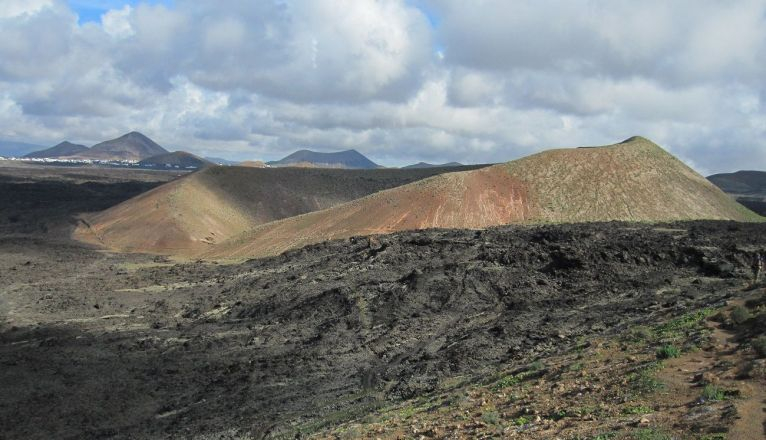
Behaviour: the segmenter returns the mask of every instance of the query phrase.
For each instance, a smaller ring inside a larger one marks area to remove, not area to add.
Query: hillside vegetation
[[[655,144],[641,137],[635,137],[618,144],[600,147],[550,150],[514,161],[477,170],[446,174],[385,191],[329,209],[263,225],[233,238],[203,254],[209,258],[241,258],[274,255],[286,250],[332,239],[426,228],[461,228],[478,229],[507,224],[528,224],[558,222],[625,221],[645,221],[652,222],[701,219],[755,221],[761,218],[740,205],[690,168]]]

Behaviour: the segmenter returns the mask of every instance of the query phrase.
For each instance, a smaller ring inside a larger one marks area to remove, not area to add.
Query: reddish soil
[[[332,239],[428,228],[458,228],[477,229],[508,224],[608,221],[618,220],[651,222],[692,219],[712,219],[757,220],[757,216],[736,203],[719,189],[656,145],[641,137],[612,146],[547,151],[512,162],[478,170],[446,174],[385,191],[326,210],[267,224],[233,237],[201,254],[202,258],[231,259],[275,255],[287,250]]]
[[[265,223],[335,206],[381,190],[398,186],[457,169],[393,170],[356,170],[283,168],[211,167],[160,187],[97,214],[84,216],[73,236],[78,240],[124,252],[140,252],[188,257],[205,252],[218,243]],[[478,167],[465,167],[461,169],[474,169]]]

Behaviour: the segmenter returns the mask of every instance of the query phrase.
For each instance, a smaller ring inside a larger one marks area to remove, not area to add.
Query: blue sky
[[[172,6],[174,0],[68,0],[69,6],[78,13],[81,23],[90,22],[99,22],[102,14],[111,9],[119,9],[126,5],[135,5],[139,3],[164,4],[168,6]],[[407,2],[422,10],[434,27],[438,26],[439,19],[435,13],[421,0],[410,0]]]
[[[120,9],[126,5],[135,5],[140,3],[161,4],[172,6],[174,0],[152,0],[148,1],[130,0],[68,0],[69,6],[79,15],[80,23],[92,22],[96,22],[100,21],[101,15],[111,9]]]

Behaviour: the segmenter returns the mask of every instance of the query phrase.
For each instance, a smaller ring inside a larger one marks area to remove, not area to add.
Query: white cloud
[[[53,4],[53,0],[3,0],[0,4],[0,19],[17,18],[27,15],[33,15],[45,8],[51,7]]]
[[[541,0],[537,1],[485,0],[468,3],[457,0],[280,0],[255,2],[242,0],[176,0],[173,6],[139,3],[133,7],[119,3],[97,23],[78,24],[77,15],[60,0],[1,0],[0,11],[0,137],[94,142],[138,128],[171,148],[181,148],[204,154],[273,159],[302,147],[324,149],[355,148],[381,162],[394,165],[421,160],[479,162],[509,160],[547,147],[604,144],[636,134],[646,135],[706,172],[766,166],[766,0],[718,1]],[[437,26],[415,4],[426,5]]]
[[[104,31],[111,36],[117,38],[125,38],[134,35],[135,33],[130,22],[130,16],[133,10],[130,5],[126,5],[121,9],[111,10],[105,13],[101,18],[101,25]]]

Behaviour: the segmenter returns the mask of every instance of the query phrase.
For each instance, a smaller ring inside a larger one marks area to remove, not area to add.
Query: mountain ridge
[[[306,165],[324,168],[372,169],[381,167],[357,151],[353,149],[329,153],[317,152],[311,150],[303,149],[295,152],[279,160],[266,162],[271,166],[306,166]]]
[[[168,165],[185,169],[192,168],[198,169],[207,166],[211,166],[215,165],[214,163],[191,153],[184,151],[175,151],[173,152],[160,154],[143,159],[139,162],[139,166],[160,167],[165,167]]]
[[[84,157],[89,159],[112,160],[140,160],[161,154],[169,153],[168,151],[148,137],[137,131],[133,131],[119,137],[99,143],[90,148]]]
[[[43,150],[28,153],[23,158],[59,158],[73,156],[83,153],[89,150],[88,146],[72,143],[68,141],[64,141],[54,146]]]
[[[27,154],[31,153],[35,151],[47,148],[46,146],[37,144],[5,140],[0,140],[0,156],[7,157],[22,157]]]
[[[727,193],[742,194],[749,194],[756,193],[766,195],[766,171],[748,170],[740,170],[732,173],[720,173],[708,176],[708,179]]]
[[[737,203],[700,175],[658,146],[645,138],[634,137],[617,144],[586,148],[551,149],[517,160],[476,170],[444,174],[400,187],[387,190],[328,209],[265,224],[230,239],[201,256],[215,259],[264,257],[323,241],[361,235],[385,234],[403,230],[434,228],[480,229],[507,224],[571,223],[598,221],[663,221],[705,219],[755,221],[763,219]]]
[[[101,212],[83,215],[83,220],[74,232],[74,237],[79,240],[121,251],[193,256],[233,236],[268,222],[331,207],[381,190],[398,186],[445,172],[443,169],[411,170],[385,169],[363,170],[279,168],[263,168],[232,166],[215,166],[202,169]]]
[[[84,145],[76,144],[66,141],[60,143],[53,147],[31,152],[23,157],[30,158],[65,158],[91,160],[132,160],[139,161],[153,156],[170,153],[168,151],[148,137],[137,131],[133,131],[116,138],[99,143],[89,148]]]
[[[743,205],[755,212],[766,217],[766,172],[753,170],[741,170],[733,173],[720,173],[709,176],[708,180],[712,182]]]

